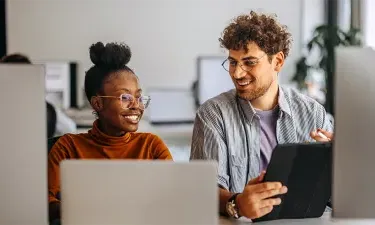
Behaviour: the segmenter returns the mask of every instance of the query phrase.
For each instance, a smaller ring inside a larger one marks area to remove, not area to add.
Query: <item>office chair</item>
[[[46,101],[47,109],[47,138],[52,138],[54,135],[56,130],[57,118],[57,114],[55,109],[54,106],[47,102]]]
[[[47,144],[48,148],[48,153],[50,152],[53,146],[58,140],[61,136],[55,136],[57,137],[48,138],[47,142],[48,140],[48,146]]]

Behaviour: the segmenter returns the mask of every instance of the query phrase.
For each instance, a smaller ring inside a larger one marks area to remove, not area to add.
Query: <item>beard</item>
[[[255,89],[245,90],[241,91],[237,90],[237,95],[241,98],[246,100],[251,101],[263,96],[270,88],[273,82],[272,79],[265,84],[261,86],[254,88]]]

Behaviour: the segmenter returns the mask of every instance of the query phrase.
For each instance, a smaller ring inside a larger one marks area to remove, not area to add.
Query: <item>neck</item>
[[[265,111],[274,109],[277,106],[278,102],[279,87],[277,82],[273,82],[267,92],[262,96],[258,98],[251,101],[250,102],[253,107],[260,110]]]
[[[120,131],[112,126],[106,123],[104,123],[100,118],[99,120],[98,127],[100,130],[100,131],[109,136],[119,137],[124,136],[126,132],[124,131]]]

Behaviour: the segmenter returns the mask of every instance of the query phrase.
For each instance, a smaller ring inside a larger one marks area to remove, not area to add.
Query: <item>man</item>
[[[228,71],[235,85],[235,89],[221,94],[205,102],[197,111],[192,140],[191,159],[213,159],[218,161],[218,181],[220,197],[220,212],[236,218],[243,216],[251,219],[258,218],[272,211],[273,206],[280,204],[282,200],[273,196],[287,193],[287,187],[283,187],[280,182],[269,182],[261,183],[273,149],[279,143],[294,143],[318,140],[323,140],[317,134],[318,128],[324,134],[332,139],[332,125],[327,117],[323,106],[314,100],[295,91],[280,87],[278,83],[278,76],[289,53],[292,41],[292,37],[286,27],[278,23],[276,19],[272,16],[261,14],[251,11],[250,14],[240,15],[224,29],[222,36],[219,40],[222,46],[229,51],[229,56],[223,63],[224,69]]]

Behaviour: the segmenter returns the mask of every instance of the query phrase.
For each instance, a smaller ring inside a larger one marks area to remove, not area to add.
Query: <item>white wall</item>
[[[88,54],[88,46],[97,41],[125,41],[131,48],[134,54],[130,64],[140,77],[145,88],[152,87],[174,87],[189,88],[196,75],[195,60],[198,55],[213,55],[226,53],[219,46],[218,38],[229,20],[240,13],[247,12],[251,9],[260,10],[277,14],[281,22],[289,27],[294,37],[294,47],[281,75],[281,83],[287,83],[294,70],[294,61],[301,55],[302,37],[306,29],[304,23],[310,24],[303,16],[307,11],[312,10],[313,18],[306,18],[310,21],[316,20],[315,14],[316,8],[303,8],[305,0],[179,0],[7,0],[7,28],[8,52],[18,51],[28,54],[33,61],[47,60],[74,60],[79,62],[79,83],[82,88],[84,77],[84,73],[91,65]]]
[[[362,20],[363,26],[363,38],[364,44],[373,48],[375,48],[375,14],[373,13],[375,9],[375,1],[367,0],[362,0],[362,16],[363,22]]]
[[[319,26],[325,23],[325,8],[326,0],[302,0],[302,11],[304,12],[302,16],[302,32],[301,36],[302,44],[301,48],[303,48],[308,41],[312,38],[314,29],[318,26]]]

